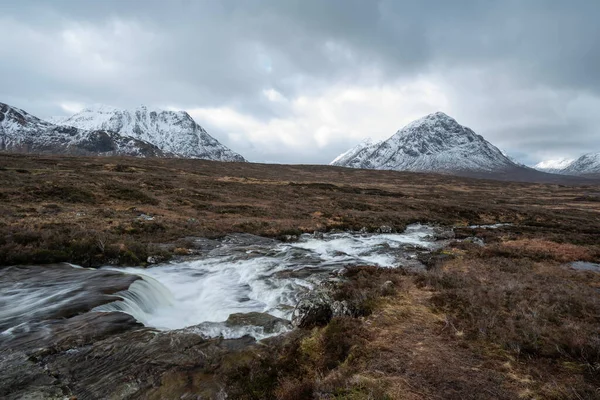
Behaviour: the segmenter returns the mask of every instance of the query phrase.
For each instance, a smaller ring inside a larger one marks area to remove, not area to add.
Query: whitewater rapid
[[[416,224],[408,226],[404,233],[384,234],[350,233],[306,234],[299,237],[297,241],[288,243],[247,234],[234,234],[220,240],[194,239],[195,246],[201,250],[193,257],[147,268],[116,268],[86,269],[66,264],[49,266],[15,266],[0,270],[0,336],[28,332],[56,321],[89,312],[120,312],[128,314],[147,327],[163,330],[188,329],[207,337],[237,338],[248,334],[258,339],[279,333],[289,328],[289,321],[294,308],[301,296],[327,279],[339,279],[339,271],[350,265],[376,265],[382,267],[422,267],[416,258],[419,253],[427,252],[443,245],[436,238],[436,228]],[[228,320],[231,314],[249,314],[265,322],[279,318],[274,331],[247,317]],[[244,321],[246,326],[236,325],[234,321]]]
[[[333,272],[349,265],[376,265],[382,267],[396,267],[415,263],[415,258],[418,251],[430,250],[439,245],[433,238],[435,230],[428,226],[416,224],[408,227],[404,233],[392,234],[372,234],[338,233],[319,235],[302,235],[297,242],[287,243],[246,235],[238,236],[233,240],[225,240],[217,247],[195,260],[169,263],[149,268],[110,268],[114,270],[144,277],[144,281],[138,281],[127,291],[122,294],[124,300],[98,307],[95,311],[120,311],[128,313],[147,326],[159,329],[178,329],[195,326],[195,330],[207,336],[237,337],[247,333],[262,337],[261,332],[249,330],[247,326],[234,329],[223,324],[231,314],[238,313],[258,312],[289,320],[294,307],[301,295],[316,286]]]

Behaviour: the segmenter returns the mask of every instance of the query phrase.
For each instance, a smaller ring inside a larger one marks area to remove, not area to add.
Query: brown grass
[[[0,154],[0,265],[28,262],[72,261],[95,265],[111,262],[144,262],[147,255],[153,255],[156,243],[171,243],[183,237],[195,236],[216,237],[233,232],[245,232],[275,237],[318,230],[367,228],[372,231],[385,224],[401,231],[405,225],[417,221],[461,226],[501,222],[520,223],[521,239],[534,239],[543,234],[543,240],[586,245],[596,243],[600,228],[599,203],[584,195],[594,190],[568,186],[502,182],[423,174],[357,170],[319,166],[299,166],[222,163],[197,160],[71,157]],[[17,237],[21,231],[34,231],[41,235],[35,242],[25,243]],[[104,245],[95,247],[90,236],[101,236]],[[131,257],[116,257],[114,249],[124,249]],[[84,237],[87,242],[83,255],[80,243]],[[152,221],[140,219],[141,214],[151,215]],[[176,248],[167,246],[165,250],[171,252]],[[574,198],[580,199],[572,206]]]
[[[456,226],[457,242],[426,260],[427,271],[418,274],[367,267],[351,269],[334,297],[350,302],[357,310],[355,318],[334,319],[329,325],[270,340],[248,351],[232,354],[209,372],[226,388],[231,399],[589,399],[600,398],[600,273],[570,270],[564,263],[581,260],[600,262],[600,204],[593,195],[599,188],[487,181],[436,175],[356,170],[319,166],[298,166],[218,163],[195,160],[48,157],[1,154],[0,163],[0,265],[69,261],[88,266],[110,263],[141,265],[150,256],[187,255],[190,236],[218,237],[236,231],[283,238],[314,230],[377,228],[385,224],[399,230],[416,221]],[[497,229],[472,229],[467,226],[502,222],[515,224]],[[474,236],[486,241],[485,248],[460,240]]]
[[[519,240],[513,240],[502,243],[496,250],[499,251],[505,251],[508,253],[516,254],[520,257],[526,257],[541,260],[553,260],[565,263],[579,260],[586,261],[590,261],[596,258],[596,252],[588,247],[576,245],[568,243],[557,243],[552,241],[540,239],[523,239]]]

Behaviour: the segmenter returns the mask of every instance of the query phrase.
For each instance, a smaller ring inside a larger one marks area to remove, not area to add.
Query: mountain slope
[[[554,173],[562,173],[562,171],[575,161],[574,159],[560,158],[559,159],[547,160],[541,162],[535,165],[533,168],[543,172]]]
[[[59,124],[89,130],[106,130],[133,137],[153,144],[164,151],[180,157],[204,159],[222,161],[246,161],[242,156],[232,151],[212,137],[184,111],[149,110],[145,105],[133,110],[123,110],[107,106],[95,106],[84,110],[70,117],[64,118],[55,118],[51,120]]]
[[[565,168],[560,171],[561,174],[581,176],[586,175],[600,174],[600,153],[590,153],[582,156],[574,161]]]
[[[365,146],[349,152],[335,160],[332,165],[369,169],[453,173],[478,172],[485,173],[505,171],[517,168],[524,168],[517,165],[507,157],[497,148],[468,128],[462,126],[444,113],[438,112],[426,116],[407,125],[391,137],[383,142]]]
[[[330,165],[343,165],[359,155],[361,153],[365,151],[370,151],[367,149],[373,148],[382,142],[376,142],[370,138],[368,138],[349,150],[341,154],[330,163]]]
[[[114,132],[100,130],[90,131],[64,126],[59,126],[40,119],[22,110],[0,102],[0,151],[50,153],[80,155],[125,155],[143,157],[164,157],[165,153],[155,146],[147,142],[130,137],[120,135]]]

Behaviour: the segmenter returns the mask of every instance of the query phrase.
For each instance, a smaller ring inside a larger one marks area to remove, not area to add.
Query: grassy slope
[[[276,236],[305,231],[390,225],[400,229],[409,222],[425,221],[458,226],[506,221],[516,225],[494,230],[457,228],[458,237],[481,236],[488,243],[485,248],[458,242],[428,261],[429,271],[411,275],[399,269],[383,272],[369,269],[357,271],[342,292],[368,301],[368,312],[359,319],[337,319],[325,327],[298,332],[220,368],[219,374],[235,398],[308,398],[395,399],[598,398],[600,383],[600,278],[597,273],[568,270],[563,263],[577,260],[600,261],[600,188],[499,182],[420,174],[351,170],[330,167],[227,164],[188,160],[156,160],[0,155],[0,264],[70,260],[91,266],[108,260],[135,264],[156,253],[185,253],[186,236],[216,236],[239,231]],[[387,280],[392,280],[394,290],[381,290]],[[138,218],[142,213],[154,216],[152,221]]]

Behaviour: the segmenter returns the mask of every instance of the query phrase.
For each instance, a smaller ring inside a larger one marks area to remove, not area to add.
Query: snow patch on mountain
[[[459,124],[456,120],[441,112],[436,112],[408,124],[391,137],[385,141],[364,146],[359,145],[345,153],[331,163],[335,165],[357,168],[412,171],[455,172],[498,172],[520,167],[503,154],[500,150],[470,129]]]
[[[242,156],[232,151],[208,134],[201,126],[197,124],[189,114],[183,111],[172,111],[152,109],[145,106],[141,106],[133,110],[127,110],[101,105],[95,105],[66,118],[53,118],[52,121],[61,125],[74,127],[87,130],[106,130],[133,137],[153,144],[164,151],[180,157],[204,159],[222,161],[246,161]]]
[[[533,168],[544,172],[553,173],[562,173],[562,169],[563,170],[573,163],[576,159],[564,158],[559,158],[557,159],[547,160],[537,163]]]

